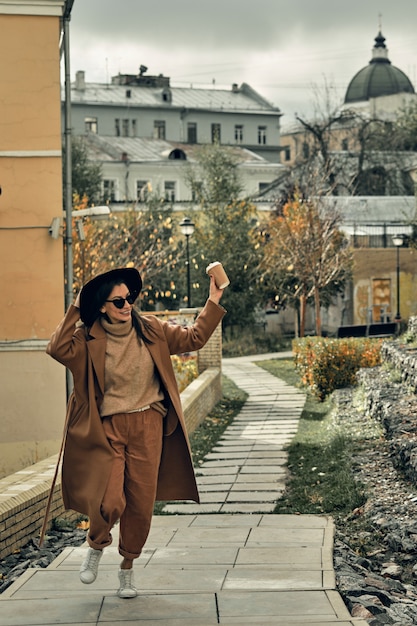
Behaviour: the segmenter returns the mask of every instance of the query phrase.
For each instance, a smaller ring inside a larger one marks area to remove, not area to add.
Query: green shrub
[[[293,350],[296,369],[300,375],[303,384],[309,387],[311,391],[318,399],[323,400],[336,389],[351,386],[356,383],[356,373],[360,368],[377,366],[381,363],[380,355],[381,339],[358,338],[333,339],[318,337],[301,338],[293,341]]]
[[[291,349],[291,340],[278,334],[268,333],[259,328],[245,327],[247,328],[234,328],[234,334],[229,332],[223,337],[222,344],[222,353],[224,357],[234,357],[261,354],[272,352],[279,352]]]

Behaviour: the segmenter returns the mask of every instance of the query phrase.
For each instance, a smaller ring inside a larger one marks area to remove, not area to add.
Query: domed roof
[[[388,53],[383,36],[380,31],[375,39],[372,58],[367,67],[360,70],[353,78],[350,82],[345,95],[344,104],[364,101],[368,101],[370,98],[401,93],[414,93],[414,88],[411,82],[405,74],[399,69],[392,65],[388,57]]]

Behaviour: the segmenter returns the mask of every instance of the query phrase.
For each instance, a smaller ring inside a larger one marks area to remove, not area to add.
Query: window
[[[235,143],[237,144],[241,144],[243,141],[243,125],[235,125]]]
[[[137,121],[136,119],[132,119],[132,137],[136,137],[137,135]]]
[[[169,202],[175,202],[175,197],[176,185],[175,181],[165,181],[164,186],[164,190],[165,200]]]
[[[291,150],[289,146],[285,146],[284,149],[284,160],[286,161],[290,161],[291,159]]]
[[[302,149],[303,158],[306,159],[308,159],[310,155],[310,148],[308,143],[307,142],[303,142]]]
[[[102,184],[103,192],[103,201],[105,202],[109,201],[113,202],[117,200],[117,179],[104,179]]]
[[[202,181],[194,181],[192,185],[191,193],[192,195],[192,201],[195,202],[199,202],[201,198],[203,189],[203,185]]]
[[[85,125],[85,130],[88,134],[88,132],[92,133],[97,134],[98,130],[98,121],[96,117],[86,117],[84,121]]]
[[[341,145],[342,150],[347,151],[349,149],[348,146],[348,139],[346,138],[342,140]]]
[[[129,137],[129,125],[130,127],[129,121],[131,120],[127,119],[123,119],[123,125],[122,127],[123,133],[122,133],[124,137]]]
[[[187,139],[188,143],[192,144],[196,144],[197,142],[197,124],[192,122],[191,122],[187,124]]]
[[[218,123],[215,123],[211,124],[211,140],[213,144],[220,144],[221,142],[221,125]]]
[[[141,202],[145,202],[148,198],[151,191],[151,186],[149,181],[145,180],[137,180],[136,183],[136,196],[137,200]]]
[[[258,144],[261,145],[266,145],[267,141],[267,127],[265,126],[258,126]]]
[[[115,134],[116,136],[120,136],[120,121],[117,117],[115,120]]]
[[[261,195],[270,185],[270,183],[260,182],[258,185],[258,190]]]
[[[156,139],[160,139],[165,140],[166,138],[166,125],[165,121],[158,120],[154,120],[154,138]]]

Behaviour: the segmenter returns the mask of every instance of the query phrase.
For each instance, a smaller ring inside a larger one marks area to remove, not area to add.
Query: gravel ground
[[[335,394],[337,409],[337,420],[360,432],[374,435],[374,440],[358,438],[358,449],[354,456],[354,474],[356,479],[365,486],[366,504],[343,519],[336,518],[334,561],[338,588],[353,616],[365,619],[370,626],[389,624],[400,626],[417,623],[417,485],[407,477],[407,469],[400,460],[400,452],[406,440],[407,446],[415,436],[414,418],[417,414],[417,402],[414,394],[408,394],[404,387],[391,381],[387,372],[382,368],[376,368],[363,379],[365,389],[358,399],[358,392],[353,390],[343,390]],[[383,411],[376,402],[373,411],[377,417],[371,417],[365,407],[369,403],[367,399],[368,392],[374,397],[383,397]]]

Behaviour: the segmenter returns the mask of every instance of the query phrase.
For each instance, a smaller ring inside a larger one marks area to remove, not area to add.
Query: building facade
[[[198,144],[217,143],[221,145],[246,148],[273,162],[279,162],[281,111],[272,105],[246,83],[232,85],[231,89],[180,87],[171,86],[169,77],[146,75],[147,68],[141,67],[139,75],[120,74],[112,78],[110,84],[88,83],[84,71],[78,71],[71,87],[71,107],[73,132],[76,136],[91,133],[106,137],[122,137],[154,139],[193,145]]]
[[[56,452],[62,431],[65,412],[65,372],[45,354],[46,343],[64,310],[63,260],[62,246],[48,235],[52,218],[62,214],[62,177],[60,99],[60,53],[59,46],[64,0],[9,0],[0,4],[0,58],[8,61],[0,64],[0,79],[2,91],[0,102],[1,137],[0,142],[0,289],[2,296],[0,335],[0,375],[2,400],[0,408],[0,477],[27,466]]]

